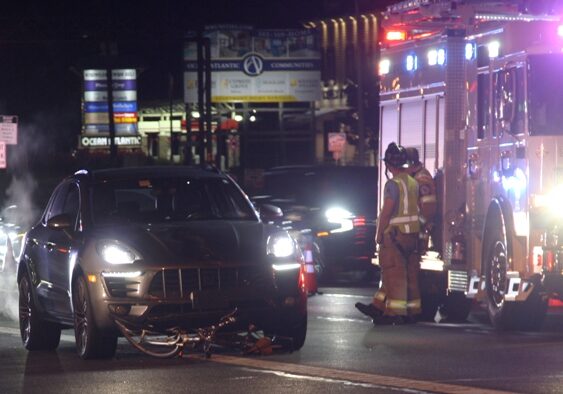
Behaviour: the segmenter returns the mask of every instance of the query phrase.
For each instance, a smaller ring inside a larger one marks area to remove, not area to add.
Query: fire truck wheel
[[[541,326],[547,310],[547,299],[541,295],[541,291],[539,285],[534,288],[534,290],[525,302],[505,302],[504,295],[506,291],[507,281],[508,259],[506,245],[502,240],[502,236],[491,236],[488,244],[485,265],[485,275],[487,294],[487,300],[488,312],[491,323],[496,329],[503,330],[538,330]]]
[[[505,302],[504,297],[506,287],[508,264],[508,259],[506,245],[500,232],[495,231],[496,234],[490,237],[486,248],[485,275],[487,294],[487,304],[488,314],[492,325],[498,329],[514,329],[513,325],[514,321],[514,310],[513,305]]]

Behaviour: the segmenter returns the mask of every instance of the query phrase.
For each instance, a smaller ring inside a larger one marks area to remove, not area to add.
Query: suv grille
[[[176,299],[189,298],[191,291],[205,290],[232,289],[250,287],[261,287],[271,285],[273,278],[271,271],[260,267],[252,266],[245,266],[243,267],[215,268],[164,269],[156,274],[150,284],[149,293],[151,296],[163,299]]]

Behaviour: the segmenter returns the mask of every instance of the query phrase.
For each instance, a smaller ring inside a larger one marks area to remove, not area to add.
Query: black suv
[[[110,357],[115,353],[117,337],[122,334],[137,347],[147,342],[146,335],[152,333],[161,337],[172,333],[192,333],[203,327],[213,326],[235,310],[238,314],[237,323],[229,326],[231,330],[246,329],[252,324],[265,332],[290,338],[294,349],[298,349],[304,344],[307,326],[307,297],[302,280],[303,261],[301,251],[287,231],[263,222],[247,197],[229,176],[211,169],[184,167],[140,167],[93,171],[80,171],[62,181],[55,189],[39,222],[25,235],[17,272],[19,291],[20,330],[24,346],[29,350],[55,349],[58,345],[62,328],[74,328],[78,353],[83,358]],[[272,209],[271,214],[279,214],[279,209]],[[163,348],[173,341],[163,341]],[[149,354],[160,354],[153,348]]]
[[[302,244],[312,243],[312,249],[321,279],[337,279],[354,273],[353,277],[365,280],[378,280],[378,271],[371,263],[375,248],[375,238],[377,206],[377,167],[341,166],[312,166],[302,165],[275,167],[264,172],[261,186],[252,199],[257,206],[267,203],[280,207],[284,215],[279,224],[291,231]]]

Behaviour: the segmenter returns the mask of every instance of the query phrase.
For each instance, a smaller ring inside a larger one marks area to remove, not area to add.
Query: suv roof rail
[[[91,175],[91,171],[87,169],[80,169],[76,171],[75,170],[74,175],[84,175],[89,176]]]

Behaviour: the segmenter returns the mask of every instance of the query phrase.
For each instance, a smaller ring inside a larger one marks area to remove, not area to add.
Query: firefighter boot
[[[377,317],[382,315],[382,311],[378,309],[372,304],[364,304],[359,302],[355,304],[355,307],[362,313],[367,316],[372,318],[373,319]]]

